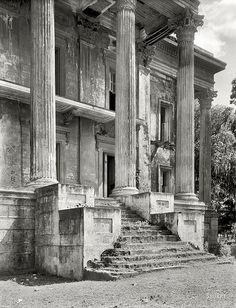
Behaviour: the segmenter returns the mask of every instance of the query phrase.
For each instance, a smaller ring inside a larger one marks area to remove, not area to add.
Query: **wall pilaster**
[[[156,46],[150,46],[142,42],[137,44],[137,56],[138,70],[137,74],[138,78],[137,82],[138,86],[137,119],[138,117],[137,130],[137,186],[140,192],[146,192],[151,191],[151,156],[150,133],[151,129],[150,110],[150,65],[155,53]]]

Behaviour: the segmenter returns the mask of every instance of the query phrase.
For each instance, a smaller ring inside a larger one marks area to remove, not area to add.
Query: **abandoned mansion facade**
[[[225,64],[206,51],[194,45],[194,34],[203,23],[203,16],[198,15],[199,0],[95,0],[44,0],[4,1],[0,2],[0,211],[0,272],[22,269],[29,270],[35,268],[66,277],[81,279],[88,260],[97,259],[106,250],[111,248],[122,232],[122,211],[128,207],[142,219],[153,225],[163,225],[183,242],[189,242],[202,250],[205,242],[212,248],[216,242],[217,230],[217,216],[211,208],[210,108],[215,95],[214,89],[214,75],[225,69]],[[194,99],[199,99],[201,110],[199,185],[199,194],[195,194],[194,159]]]

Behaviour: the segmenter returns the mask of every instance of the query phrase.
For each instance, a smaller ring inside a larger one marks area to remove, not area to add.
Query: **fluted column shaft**
[[[200,93],[199,97],[200,107],[200,143],[199,176],[199,200],[204,202],[209,208],[211,204],[211,106],[213,98],[217,96],[216,92],[209,89],[206,89]]]
[[[207,107],[203,102],[200,106],[200,149],[199,172],[199,200],[204,202],[205,204],[210,205],[211,201],[211,131],[210,127],[211,117],[210,103]]]
[[[55,40],[54,17],[54,0],[31,0],[31,32],[32,40],[31,63],[31,181],[43,186],[56,181],[56,132],[55,93]]]
[[[185,16],[180,25],[176,31],[179,49],[179,62],[177,78],[177,125],[176,148],[176,198],[178,199],[197,200],[196,196],[194,193],[194,121],[194,35],[199,21],[191,12],[187,11]]]
[[[117,23],[116,74],[117,78],[116,105],[115,134],[116,132],[115,154],[116,186],[113,192],[113,196],[137,193],[136,184],[136,81],[135,58],[135,16],[136,0],[118,0],[117,5]]]
[[[177,121],[176,164],[176,194],[194,194],[194,51],[193,36],[187,41],[186,29],[183,29],[181,40],[179,40],[179,62],[177,82]]]

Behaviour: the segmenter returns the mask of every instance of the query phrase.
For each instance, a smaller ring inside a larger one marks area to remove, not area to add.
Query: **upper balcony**
[[[113,111],[102,108],[81,102],[76,101],[56,95],[56,108],[57,112],[64,113],[72,110],[73,115],[88,118],[97,122],[101,123],[105,123],[111,121],[115,119],[115,112]],[[0,79],[0,97],[2,97],[16,101],[19,101],[30,105],[30,88],[6,81]]]

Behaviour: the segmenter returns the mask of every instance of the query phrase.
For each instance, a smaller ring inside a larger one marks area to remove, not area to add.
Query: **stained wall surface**
[[[175,139],[175,118],[174,116],[176,108],[176,80],[170,77],[161,74],[157,74],[156,75],[154,71],[151,77],[151,109],[150,113],[151,121],[151,133],[150,131],[151,147],[151,191],[155,192],[159,190],[159,171],[160,166],[167,167],[171,167],[171,189],[174,194],[174,177],[175,155],[174,147]],[[160,140],[160,111],[162,100],[165,103],[170,104],[170,108],[172,109],[172,116],[169,124],[170,134],[170,138],[167,143]]]
[[[35,253],[34,240],[34,228],[35,224],[34,213],[35,201],[33,193],[4,191],[0,190],[0,273],[4,273],[16,271],[33,270],[34,268],[34,257]]]

